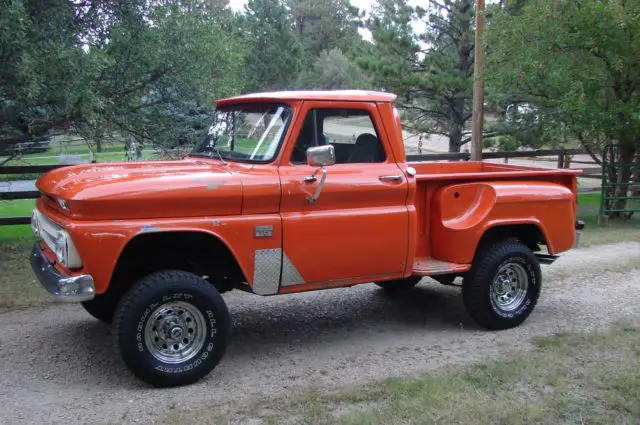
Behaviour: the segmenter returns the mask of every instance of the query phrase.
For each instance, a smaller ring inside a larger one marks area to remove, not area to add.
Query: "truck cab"
[[[541,275],[540,263],[549,263],[576,243],[576,171],[540,169],[478,162],[445,163],[407,162],[399,113],[394,105],[394,94],[362,91],[295,91],[245,95],[216,101],[212,123],[202,141],[182,160],[77,165],[52,171],[39,179],[36,185],[42,193],[33,215],[33,229],[40,238],[30,257],[34,271],[47,290],[61,301],[80,302],[92,316],[114,325],[116,344],[126,365],[140,378],[158,387],[191,383],[210,372],[221,359],[230,336],[230,316],[221,293],[236,289],[267,296],[349,286],[374,282],[384,291],[409,290],[425,276],[444,284],[459,286],[470,316],[486,329],[504,329],[519,325],[531,314],[540,295]]]

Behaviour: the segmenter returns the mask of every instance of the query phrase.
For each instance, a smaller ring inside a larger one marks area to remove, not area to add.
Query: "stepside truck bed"
[[[569,249],[575,241],[574,222],[565,222],[575,216],[576,176],[580,174],[581,170],[548,169],[502,164],[474,162],[409,162],[408,166],[415,169],[416,190],[409,195],[416,210],[409,216],[418,231],[410,236],[415,244],[414,273],[420,275],[446,274],[468,270],[483,236],[493,227],[509,225],[528,226],[523,227],[538,235],[540,240],[551,254]],[[572,209],[572,214],[566,214],[566,208]]]

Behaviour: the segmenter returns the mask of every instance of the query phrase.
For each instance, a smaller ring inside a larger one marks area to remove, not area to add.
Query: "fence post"
[[[637,152],[636,154],[634,170],[632,179],[631,180],[632,183],[640,183],[640,152]],[[632,187],[632,196],[640,196],[640,187],[636,186]]]
[[[606,226],[608,223],[608,217],[605,213],[606,208],[605,203],[606,205],[607,188],[608,176],[606,168],[607,168],[608,155],[608,148],[607,146],[603,149],[602,158],[602,168],[601,191],[601,195],[599,212],[598,217],[598,226]]]
[[[558,151],[558,155],[557,168],[561,169],[564,168],[565,160],[565,151],[563,150],[559,152]]]

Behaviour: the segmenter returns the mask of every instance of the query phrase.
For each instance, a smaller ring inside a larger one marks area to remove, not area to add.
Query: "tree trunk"
[[[474,7],[474,2],[471,0],[456,1],[452,6],[455,17],[449,18],[458,24],[460,35],[457,47],[458,61],[458,69],[462,75],[470,75],[473,69],[472,54],[472,50],[474,47],[474,34],[472,28],[472,23],[475,18],[474,14],[467,13]],[[460,152],[465,121],[463,117],[467,116],[467,111],[470,107],[473,99],[471,90],[466,97],[464,90],[457,93],[451,105],[451,109],[449,113],[450,132],[449,143],[449,152]],[[470,89],[472,84],[472,78],[469,79]]]
[[[635,165],[634,170],[634,174],[632,178],[632,182],[636,184],[640,184],[640,152],[636,151]],[[633,196],[640,196],[640,187],[638,186],[634,186],[631,192]]]
[[[629,185],[632,175],[632,170],[631,165],[634,163],[635,149],[632,145],[626,144],[621,146],[618,158],[616,158],[616,165],[623,166],[618,169],[616,183],[618,183],[613,192],[615,198],[623,198],[621,199],[615,199],[612,204],[614,210],[622,210],[626,208]],[[622,213],[618,211],[609,214],[609,218],[617,218],[624,217]]]
[[[451,130],[449,134],[449,152],[460,152],[462,137],[462,125],[453,121],[451,124]]]

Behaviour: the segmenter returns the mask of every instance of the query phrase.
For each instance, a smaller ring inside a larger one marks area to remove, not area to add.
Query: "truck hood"
[[[46,204],[62,212],[59,200],[66,201],[68,208],[67,215],[77,219],[136,219],[231,215],[240,214],[242,205],[242,186],[239,176],[233,174],[220,165],[193,160],[165,161],[131,162],[100,164],[90,164],[66,167],[54,170],[44,175],[37,181],[36,186],[44,195]]]

